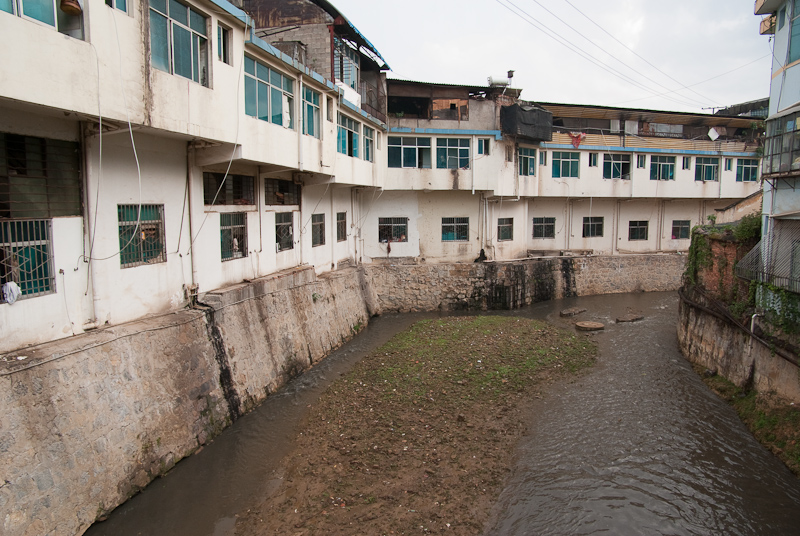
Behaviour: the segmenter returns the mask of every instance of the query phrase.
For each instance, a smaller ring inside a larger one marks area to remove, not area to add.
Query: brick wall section
[[[755,242],[751,241],[743,244],[730,240],[714,238],[702,235],[697,235],[692,240],[706,240],[710,247],[711,253],[710,258],[711,266],[698,268],[697,283],[704,288],[706,293],[721,301],[730,302],[746,298],[749,291],[749,282],[735,277],[734,268],[737,262],[755,246]]]

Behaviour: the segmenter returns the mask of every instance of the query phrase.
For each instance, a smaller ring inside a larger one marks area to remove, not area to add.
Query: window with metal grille
[[[388,166],[392,168],[431,168],[431,139],[424,137],[399,137],[389,136],[387,145],[388,149]]]
[[[337,241],[341,242],[342,241],[346,240],[346,212],[338,212],[337,215],[336,227],[337,231]]]
[[[664,156],[652,155],[651,159],[650,180],[674,180],[675,162],[675,156]]]
[[[312,214],[312,247],[323,245],[325,244],[325,214]]]
[[[360,123],[340,113],[338,115],[337,144],[337,151],[342,154],[358,158],[358,153],[359,143]]]
[[[671,239],[686,239],[690,238],[690,230],[691,220],[673,220],[672,225]]]
[[[755,182],[758,178],[758,159],[748,159],[738,158],[737,163],[736,182]]]
[[[520,147],[518,149],[519,175],[524,176],[531,176],[535,175],[536,167],[536,149]]]
[[[141,265],[166,262],[166,249],[164,227],[164,205],[141,205],[141,211],[139,205],[118,205],[118,214],[120,257],[121,268],[127,268]]]
[[[293,249],[293,212],[288,212],[284,213],[275,213],[276,229],[276,251],[281,251],[291,249]]]
[[[469,217],[450,217],[448,218],[442,218],[442,241],[467,241],[469,236]]]
[[[553,217],[533,217],[533,229],[532,238],[555,238],[555,223],[556,219]]]
[[[221,259],[225,261],[240,258],[247,257],[247,238],[246,213],[220,213],[220,220]]]
[[[513,240],[513,218],[498,218],[498,241],[506,241]]]
[[[0,133],[0,218],[19,219],[27,218],[42,219],[64,216],[77,216],[82,214],[81,197],[80,147],[79,143],[4,133]]]
[[[717,181],[718,177],[719,159],[717,158],[697,157],[695,165],[695,181]]]
[[[565,152],[553,151],[552,168],[552,178],[579,178],[579,169],[580,153],[576,152]]]
[[[227,176],[223,173],[203,172],[204,186],[204,205],[255,205],[254,176],[228,174]]]
[[[55,283],[52,263],[51,220],[0,220],[0,286],[13,281],[20,287],[22,298],[38,296],[55,292]],[[3,293],[0,293],[0,303],[4,301]]]
[[[301,195],[301,186],[290,181],[275,179],[265,179],[265,205],[300,205]]]
[[[648,231],[649,221],[629,221],[629,235],[628,240],[631,241],[648,240]]]
[[[584,238],[589,237],[603,237],[603,231],[604,217],[583,217],[583,231],[582,235]]]
[[[470,165],[470,140],[462,138],[437,138],[437,147],[436,151],[437,165],[437,169],[469,169]]]
[[[612,154],[604,154],[603,178],[608,179],[630,179],[630,174],[631,160],[630,155]]]
[[[391,217],[389,218],[379,218],[379,227],[378,225],[379,240],[381,243],[390,242],[407,242],[407,235],[408,219],[401,217]]]
[[[252,58],[244,56],[245,80],[245,114],[289,129],[294,129],[293,115],[294,111],[294,80],[283,74]]]

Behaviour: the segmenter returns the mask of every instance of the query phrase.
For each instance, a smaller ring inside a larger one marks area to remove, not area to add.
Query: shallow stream
[[[519,448],[518,461],[494,509],[486,535],[640,534],[673,535],[695,534],[768,535],[800,534],[800,481],[753,438],[731,409],[708,390],[678,352],[676,336],[677,296],[674,292],[571,298],[500,313],[561,321],[557,312],[571,306],[588,309],[575,319],[601,321],[607,329],[594,335],[601,349],[597,366],[577,380],[554,387],[531,411],[528,434]],[[235,514],[250,507],[281,483],[275,469],[289,449],[295,427],[307,408],[328,385],[363,356],[418,319],[435,315],[386,315],[372,320],[364,332],[237,422],[197,454],[179,463],[172,472],[114,511],[106,522],[95,524],[86,535],[234,536]],[[630,313],[643,314],[644,320],[634,323],[615,323],[615,318]]]

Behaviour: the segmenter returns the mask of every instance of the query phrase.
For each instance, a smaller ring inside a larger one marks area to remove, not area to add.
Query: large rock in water
[[[583,331],[592,331],[603,330],[604,326],[602,323],[589,321],[580,321],[575,324],[577,330]]]

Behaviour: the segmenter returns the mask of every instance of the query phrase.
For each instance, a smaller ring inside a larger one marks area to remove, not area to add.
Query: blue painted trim
[[[247,13],[225,0],[211,0],[209,1],[225,12],[233,16],[248,26],[253,26],[254,24],[253,20]]]
[[[657,154],[680,155],[692,155],[711,156],[760,158],[757,153],[722,151],[679,150],[667,149],[645,148],[618,147],[612,146],[595,146],[581,145],[577,150],[570,144],[557,144],[542,142],[539,149],[564,149],[571,152],[580,151],[584,151],[610,153],[636,153]]]
[[[497,140],[502,140],[502,132],[498,130],[480,130],[458,129],[439,129],[421,128],[399,127],[391,127],[389,130],[390,133],[397,133],[401,134],[406,133],[440,135],[445,135],[468,136],[474,135],[479,136],[493,136]]]
[[[347,100],[342,97],[340,100],[343,105],[351,111],[361,116],[368,121],[380,127],[385,130],[388,127],[383,122],[372,116],[362,109],[354,104]]]

